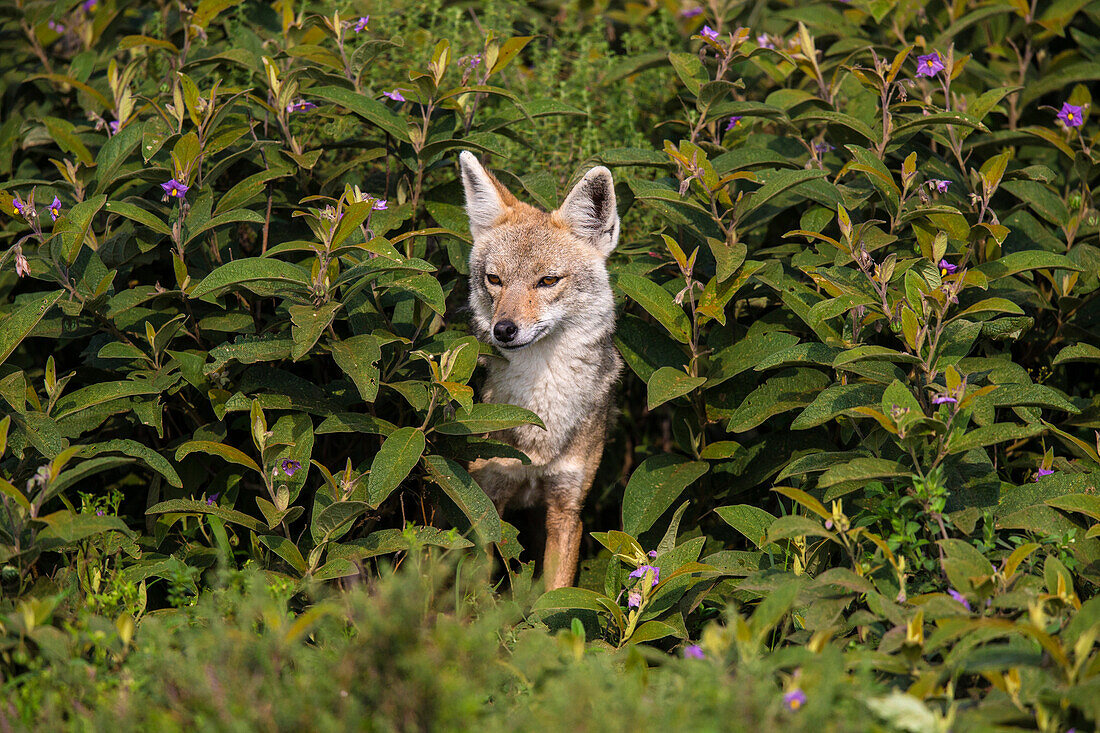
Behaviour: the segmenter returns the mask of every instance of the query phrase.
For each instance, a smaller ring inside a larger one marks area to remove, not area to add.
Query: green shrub
[[[0,257],[0,671],[22,721],[67,720],[84,707],[150,724],[220,727],[330,725],[370,716],[376,726],[514,724],[514,710],[575,726],[613,709],[624,726],[675,724],[688,709],[718,720],[751,698],[745,726],[790,724],[781,695],[804,693],[806,727],[832,710],[900,726],[908,712],[931,725],[1029,726],[1047,730],[1095,724],[1097,539],[1098,279],[1095,124],[1088,84],[1096,78],[1097,13],[1085,4],[766,3],[695,14],[671,3],[468,7],[435,3],[395,8],[363,20],[344,3],[314,11],[225,0],[160,5],[90,0],[77,6],[32,2],[4,8],[0,162],[3,253]],[[573,179],[596,162],[614,169],[625,233],[609,267],[623,307],[615,342],[629,367],[618,400],[623,409],[588,504],[579,586],[534,596],[528,536],[501,519],[463,466],[473,458],[515,454],[491,432],[539,420],[525,409],[476,402],[480,345],[463,324],[469,235],[453,161],[461,148],[479,152],[523,199],[552,208]],[[361,595],[280,603],[302,622],[353,628],[373,646],[345,665],[339,642],[295,645],[285,669],[269,621],[253,626],[262,594],[215,590],[247,564],[287,593],[368,582],[379,618],[326,614]],[[419,562],[423,545],[504,560],[497,576],[461,585],[481,606],[514,605],[482,623],[405,614],[445,597],[384,578],[388,561]],[[346,703],[286,706],[315,675],[324,666],[330,701],[348,668],[382,676]],[[76,703],[58,692],[89,665],[116,676]],[[668,661],[695,642],[732,680],[708,666]],[[141,650],[186,656],[159,678]],[[552,672],[547,650],[562,644],[581,661]],[[155,680],[131,708],[126,672]],[[498,664],[503,649],[534,666],[515,677]],[[469,676],[439,666],[449,653],[469,659]],[[231,634],[248,641],[229,659],[215,653]],[[170,628],[194,605],[208,622]],[[380,671],[407,644],[410,667]]]

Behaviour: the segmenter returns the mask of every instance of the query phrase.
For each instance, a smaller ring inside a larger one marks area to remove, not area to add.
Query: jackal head
[[[547,213],[520,201],[468,152],[464,150],[459,158],[473,243],[470,259],[470,300],[474,325],[482,339],[506,351],[515,351],[551,335],[568,335],[582,345],[607,336],[614,327],[614,307],[605,262],[618,241],[619,225],[612,175],[604,166],[592,168],[578,181],[557,210]]]

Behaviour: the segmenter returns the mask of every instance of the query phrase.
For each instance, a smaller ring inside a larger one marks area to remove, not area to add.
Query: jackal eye
[[[497,286],[501,285],[501,280],[498,275],[492,274],[486,274],[486,279],[488,283],[492,285]]]
[[[557,284],[561,280],[561,276],[544,276],[538,281],[537,285],[540,287],[551,287]]]

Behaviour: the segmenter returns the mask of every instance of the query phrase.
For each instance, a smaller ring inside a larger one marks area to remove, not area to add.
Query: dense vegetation
[[[0,15],[0,728],[225,729],[678,729],[1084,730],[1100,719],[1100,495],[1100,276],[1097,125],[1088,85],[1100,77],[1100,2],[1006,0],[941,2],[573,3],[346,3],[15,0]],[[516,454],[491,432],[540,419],[519,407],[477,403],[480,345],[465,326],[467,227],[455,162],[461,149],[475,151],[520,198],[550,209],[591,165],[613,169],[624,233],[609,265],[621,308],[616,344],[629,367],[615,400],[622,407],[587,506],[578,586],[541,594],[537,573],[538,515],[499,516],[464,468],[473,458]]]

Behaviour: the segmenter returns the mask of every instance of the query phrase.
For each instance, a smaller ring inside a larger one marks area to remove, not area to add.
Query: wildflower
[[[56,221],[60,215],[61,205],[59,198],[55,195],[52,202],[49,206],[49,210],[52,220]]]
[[[629,577],[636,578],[641,578],[645,576],[647,571],[652,571],[653,575],[652,585],[654,586],[658,585],[660,573],[659,568],[649,565],[640,565],[637,569],[630,573]]]
[[[954,600],[958,602],[969,612],[971,611],[971,607],[969,603],[965,597],[960,593],[954,589],[948,589],[948,593]]]
[[[215,493],[206,498],[206,505],[211,506],[216,505],[217,500],[220,494],[219,493]]]
[[[472,69],[478,67],[482,59],[481,54],[475,54],[465,58],[464,63]]]
[[[628,595],[628,607],[632,608],[636,608],[640,607],[641,602],[642,598],[641,593],[635,590],[636,591],[631,591]]]
[[[12,203],[13,207],[20,215],[27,216],[26,208],[27,208],[26,204],[17,197],[14,197]]]
[[[652,550],[647,553],[647,556],[651,558],[651,559],[655,559],[656,558],[658,554],[656,550]]]
[[[932,401],[932,405],[949,404],[957,404],[958,401],[957,398],[947,395],[940,394],[936,396]]]
[[[766,33],[757,36],[756,41],[759,47],[767,49],[775,49],[775,45],[768,35]]]
[[[931,77],[936,76],[939,72],[944,70],[945,67],[937,51],[930,54],[924,55],[917,58],[918,65],[917,76],[924,76]]]
[[[834,524],[833,520],[831,519],[827,519],[824,524],[824,525],[827,530],[831,530],[833,528]]]
[[[65,26],[57,21],[51,20],[47,24],[48,28],[59,34],[65,33]]]
[[[375,201],[372,206],[372,210],[376,211],[383,210],[387,210],[387,199],[381,199]]]
[[[1043,467],[1040,467],[1036,473],[1034,481],[1038,481],[1040,477],[1050,476],[1054,474],[1054,470]]]
[[[729,131],[733,129],[739,125],[742,119],[742,116],[731,116],[725,129],[725,130]]]
[[[952,182],[949,180],[935,179],[931,179],[926,182],[927,187],[931,190],[934,190],[939,193],[945,193]]]
[[[699,33],[704,37],[716,41],[719,35],[718,31],[715,30],[706,25],[705,24]]]
[[[182,201],[190,187],[183,184],[174,178],[169,181],[169,182],[161,184],[167,200],[167,197],[179,198]]]
[[[317,105],[309,101],[299,99],[298,101],[288,104],[286,108],[288,113],[292,113],[302,111],[308,111],[316,108]]]
[[[359,18],[354,25],[353,29],[355,33],[360,33],[368,28],[369,21],[370,17],[367,15]]]
[[[382,95],[393,101],[400,102],[405,102],[406,100],[398,89],[393,90],[388,92],[383,92]]]
[[[104,516],[105,514],[103,510],[97,510],[95,513],[96,516]]]
[[[1080,127],[1084,124],[1083,107],[1070,104],[1065,102],[1056,118],[1060,120],[1068,127],[1075,128]]]
[[[286,458],[281,461],[281,468],[288,477],[292,477],[301,467],[300,461]]]
[[[86,12],[90,12],[95,9],[98,3],[98,0],[83,0],[82,7]]]
[[[700,7],[689,7],[691,8],[686,8],[680,11],[680,17],[685,18],[690,18],[699,16],[703,13],[703,9]]]
[[[790,710],[794,711],[800,709],[806,703],[807,698],[804,692],[800,688],[796,688],[784,694],[783,701],[784,705]]]
[[[683,654],[684,658],[701,659],[705,659],[705,654],[699,645],[692,644],[683,648]]]
[[[30,274],[29,268],[29,264],[27,259],[20,250],[15,254],[15,267],[17,276],[21,278]]]
[[[120,128],[121,122],[117,120],[108,123],[108,126],[112,135],[117,134]]]
[[[829,144],[824,142],[818,142],[813,144],[814,152],[820,155],[835,149],[835,146]]]
[[[954,274],[958,270],[958,266],[950,263],[942,258],[938,264],[940,271],[941,277],[951,274]]]

